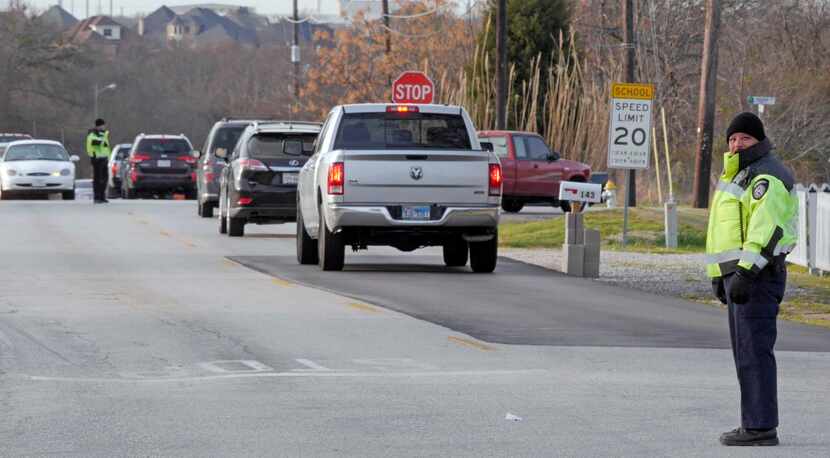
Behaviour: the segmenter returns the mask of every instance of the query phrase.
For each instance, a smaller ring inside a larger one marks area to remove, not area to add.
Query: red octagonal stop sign
[[[434,86],[432,81],[425,73],[417,71],[408,71],[403,73],[393,82],[392,89],[392,99],[394,103],[411,104],[432,104],[434,96]]]

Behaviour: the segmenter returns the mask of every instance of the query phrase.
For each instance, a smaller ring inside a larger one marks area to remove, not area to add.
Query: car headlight
[[[68,169],[63,169],[60,171],[60,175],[63,176],[69,176],[71,173],[70,169],[66,168]]]
[[[7,175],[10,176],[16,176],[17,174],[16,170],[12,169],[7,169],[6,172]]]

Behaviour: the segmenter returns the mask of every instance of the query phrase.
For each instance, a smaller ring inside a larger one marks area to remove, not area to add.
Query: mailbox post
[[[565,241],[563,247],[563,258],[562,271],[568,275],[573,276],[594,278],[599,276],[600,246],[600,231],[584,229],[583,213],[579,212],[581,204],[588,203],[601,203],[602,188],[600,184],[564,181],[560,182],[559,199],[572,202],[575,211],[565,213]]]

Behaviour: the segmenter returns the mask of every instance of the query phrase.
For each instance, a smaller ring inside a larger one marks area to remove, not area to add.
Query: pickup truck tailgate
[[[430,204],[483,205],[488,202],[488,183],[489,161],[487,153],[472,151],[390,151],[354,150],[344,154],[345,181],[346,185],[342,203],[355,204]]]

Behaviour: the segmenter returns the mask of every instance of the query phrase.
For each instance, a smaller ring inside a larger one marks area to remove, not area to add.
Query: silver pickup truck
[[[358,104],[334,107],[328,116],[316,143],[313,155],[300,172],[298,188],[297,222],[297,257],[300,264],[319,264],[323,270],[343,270],[345,248],[349,246],[356,251],[372,245],[391,246],[406,252],[429,246],[442,246],[445,265],[457,267],[467,265],[468,258],[473,272],[492,272],[497,264],[498,228],[502,181],[501,167],[495,154],[481,148],[473,125],[466,111],[459,106],[427,105]]]

